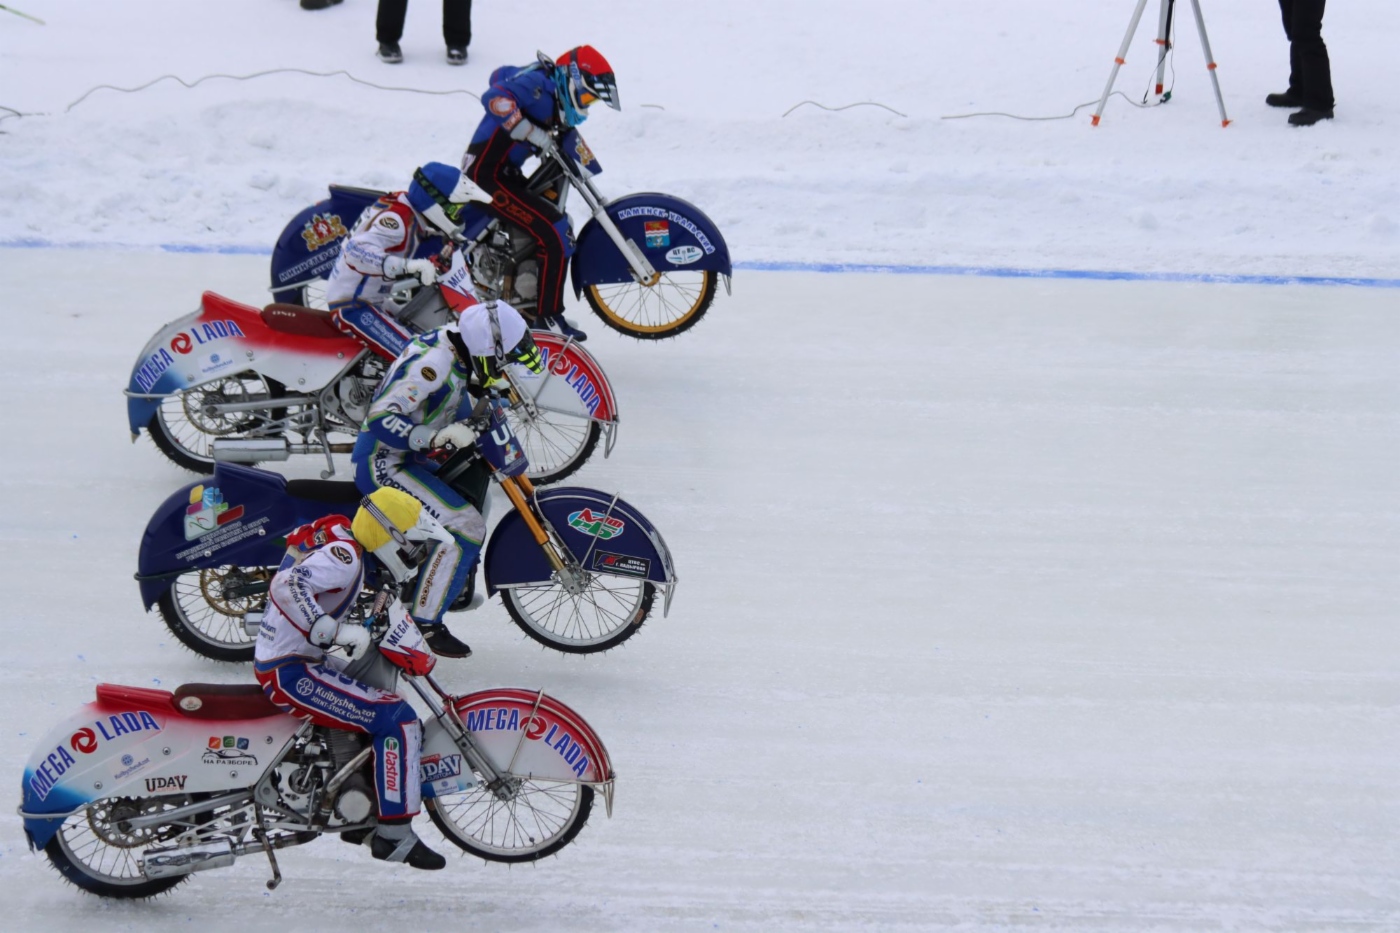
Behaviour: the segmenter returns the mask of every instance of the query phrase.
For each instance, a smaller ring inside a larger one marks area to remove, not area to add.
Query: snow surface
[[[1354,0],[1328,9],[1325,27],[1339,103],[1335,122],[1306,130],[1293,129],[1262,97],[1286,86],[1288,50],[1273,0],[1205,2],[1204,9],[1233,126],[1222,130],[1188,4],[1182,4],[1171,104],[1141,112],[1114,98],[1099,129],[1089,127],[1090,107],[1071,120],[1031,123],[996,117],[947,121],[942,116],[983,110],[1052,116],[1099,97],[1132,12],[1131,0],[1000,0],[973,4],[898,0],[859,4],[797,0],[658,4],[652,0],[617,0],[591,5],[535,0],[527,20],[515,4],[479,3],[469,64],[445,66],[437,10],[420,2],[408,17],[404,65],[388,66],[373,58],[373,2],[356,0],[312,14],[288,0],[224,3],[25,0],[22,8],[49,21],[45,28],[7,14],[0,21],[0,106],[54,115],[6,120],[0,174],[0,241],[178,244],[268,249],[290,214],[324,196],[326,182],[404,186],[414,166],[432,158],[456,163],[482,111],[476,98],[494,67],[591,41],[604,50],[617,71],[624,111],[594,114],[584,128],[604,167],[604,191],[661,190],[695,201],[717,221],[740,262],[835,262],[1400,278],[1400,182],[1394,169],[1400,134],[1393,77],[1400,8],[1393,0]],[[343,70],[378,84],[459,92],[442,97],[378,91],[340,79],[278,74],[241,83],[215,79],[189,91],[168,80],[136,95],[99,90],[65,114],[63,109],[99,83],[131,88],[170,73],[191,81],[208,74],[246,75],[274,68]],[[1155,15],[1149,11],[1117,86],[1138,101],[1155,69]],[[831,113],[800,103],[809,99],[833,107],[873,100],[907,116],[871,106]]]
[[[618,393],[623,428],[613,457],[586,465],[578,482],[623,491],[666,533],[682,577],[672,614],[602,658],[563,658],[527,642],[496,603],[453,624],[478,653],[442,670],[450,686],[539,685],[578,708],[606,740],[619,774],[617,807],[552,860],[513,869],[461,859],[433,876],[389,867],[331,839],[281,854],[285,886],[268,895],[258,860],[202,875],[153,904],[116,905],[78,894],[25,850],[17,817],[0,810],[0,898],[6,930],[348,929],[573,930],[1400,930],[1400,481],[1396,481],[1400,332],[1393,289],[742,272],[695,331],[655,347],[615,337],[581,313]],[[21,1],[47,28],[0,13],[0,105],[57,112],[93,85],[300,65],[417,87],[479,87],[493,65],[594,40],[618,67],[625,110],[587,123],[609,193],[657,188],[694,199],[718,221],[739,260],[1396,277],[1395,118],[1386,80],[1400,19],[1394,3],[1360,0],[1327,11],[1341,109],[1334,123],[1298,132],[1258,101],[1279,86],[1286,53],[1270,0],[1205,5],[1234,127],[1220,130],[1188,19],[1179,40],[1177,99],[1150,113],[1113,103],[1104,124],[937,120],[939,114],[982,109],[1056,113],[1099,94],[1130,3],[839,4],[610,2],[603,10],[541,1],[528,28],[509,6],[479,3],[472,61],[462,70],[441,65],[435,5],[414,3],[400,69],[373,61],[369,0],[310,14],[283,0],[222,4]],[[17,778],[38,734],[108,681],[145,685],[246,680],[246,671],[192,657],[141,607],[131,575],[146,517],[188,475],[127,434],[122,386],[146,337],[211,289],[254,304],[265,297],[266,256],[0,248],[0,279],[8,284],[4,430],[14,450],[0,484],[0,575],[8,599],[0,769]],[[388,95],[332,79],[280,77],[94,95],[67,114],[0,122],[0,241],[266,249],[288,216],[332,181],[393,186],[421,160],[456,158],[477,112],[467,96]],[[834,105],[877,98],[910,117],[869,109],[781,112],[808,97]],[[1120,87],[1140,91],[1151,58],[1144,31]],[[346,123],[401,114],[403,129]]]

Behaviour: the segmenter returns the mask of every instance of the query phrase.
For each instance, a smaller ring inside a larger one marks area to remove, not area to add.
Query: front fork
[[[584,173],[576,170],[569,160],[556,149],[549,149],[549,155],[557,163],[588,205],[592,217],[604,231],[627,260],[634,278],[641,284],[649,287],[654,286],[660,281],[661,275],[652,265],[635,242],[625,237],[606,211],[607,202]]]
[[[586,582],[585,575],[579,563],[553,538],[542,524],[526,498],[534,496],[534,488],[530,480],[523,476],[500,478],[500,485],[526,524],[561,583],[572,596],[578,596],[583,593]],[[561,556],[561,549],[568,558]]]

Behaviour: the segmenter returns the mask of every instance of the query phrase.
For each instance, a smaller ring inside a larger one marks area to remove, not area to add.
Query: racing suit
[[[327,298],[335,324],[343,331],[355,337],[384,359],[392,361],[401,354],[413,335],[382,310],[389,297],[390,288],[396,276],[386,271],[386,258],[392,267],[412,258],[425,231],[403,192],[385,194],[361,214],[341,249],[328,281]]]
[[[493,197],[488,209],[495,217],[524,229],[534,239],[539,266],[536,318],[546,319],[563,312],[566,265],[575,248],[567,217],[545,198],[528,193],[520,165],[540,150],[525,140],[532,127],[547,129],[555,125],[555,88],[548,71],[537,64],[522,68],[507,66],[496,70],[490,77],[490,87],[481,97],[487,113],[474,133],[462,161],[462,172]]]
[[[350,534],[348,520],[338,515],[301,528],[288,537],[289,550],[270,586],[270,594],[255,646],[255,675],[270,701],[287,712],[321,726],[373,735],[376,791],[381,821],[398,822],[410,819],[420,811],[421,724],[414,709],[399,696],[344,675],[345,659],[327,654],[308,639],[312,628],[323,614],[343,623],[364,584],[365,564],[361,549]]]

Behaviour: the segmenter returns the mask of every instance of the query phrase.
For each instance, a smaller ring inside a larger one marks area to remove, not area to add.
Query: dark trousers
[[[1321,34],[1322,22],[1326,0],[1279,0],[1285,32],[1290,42],[1290,58],[1291,70],[1288,93],[1304,102],[1308,108],[1332,111],[1335,103],[1331,81],[1329,56]]]
[[[443,36],[448,47],[468,47],[471,39],[471,26],[470,22],[471,0],[443,0]],[[402,38],[408,0],[379,0],[376,21],[376,38],[378,42],[397,42]]]

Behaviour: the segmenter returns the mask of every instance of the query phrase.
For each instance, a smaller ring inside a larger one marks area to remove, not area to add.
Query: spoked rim
[[[271,568],[246,569],[226,566],[191,571],[177,577],[172,586],[174,600],[184,623],[192,635],[215,647],[238,649],[252,647],[256,637],[245,631],[243,613],[261,608],[266,603],[263,596],[226,596],[223,588],[236,573],[238,582],[245,582],[248,577],[256,579],[263,574],[270,575]]]
[[[681,331],[704,312],[713,296],[713,273],[706,270],[688,271],[674,270],[661,273],[657,285],[647,286],[635,281],[589,286],[590,303],[610,326],[629,334],[660,335]]]
[[[163,827],[146,830],[134,830],[121,828],[121,819],[154,812],[177,805],[169,800],[139,800],[128,798],[111,798],[96,802],[62,824],[56,837],[67,858],[95,880],[118,886],[144,884],[149,881],[139,866],[139,855],[146,848],[164,838]]]
[[[601,429],[591,418],[558,412],[538,412],[532,416],[513,407],[507,410],[507,420],[512,430],[521,443],[530,465],[526,475],[537,482],[561,478],[586,459],[596,441]]]
[[[212,417],[204,413],[203,406],[211,402],[239,402],[271,398],[270,387],[263,377],[250,372],[237,374],[197,386],[163,398],[157,414],[160,427],[165,436],[181,453],[195,461],[213,463],[212,444],[214,439],[245,431],[261,417],[258,413],[239,413]]]
[[[327,299],[328,279],[318,279],[301,286],[301,304],[306,307],[327,310],[329,306]]]
[[[646,581],[601,574],[588,574],[582,593],[573,595],[559,582],[514,585],[503,589],[508,609],[517,622],[538,640],[564,651],[580,653],[604,649],[625,640],[647,618],[655,588]]]
[[[527,860],[548,854],[568,842],[580,827],[580,820],[591,805],[592,789],[585,785],[528,778],[509,778],[515,789],[507,799],[502,799],[481,784],[465,794],[431,800],[438,827],[457,844],[485,858],[500,860]]]

